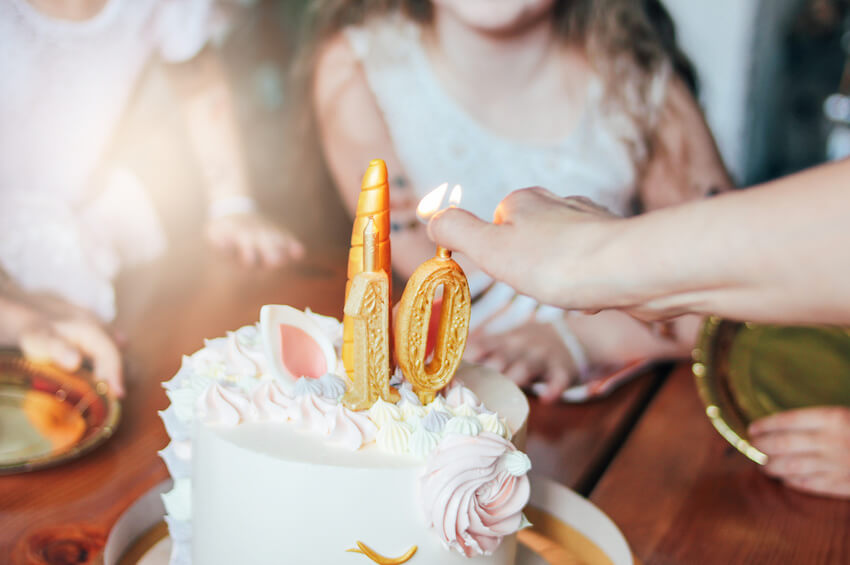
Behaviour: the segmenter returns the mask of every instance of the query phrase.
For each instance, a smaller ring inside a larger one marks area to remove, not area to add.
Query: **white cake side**
[[[416,545],[418,549],[408,564],[472,564],[513,565],[516,551],[515,535],[506,536],[493,554],[469,558],[445,547],[426,525],[419,501],[419,481],[425,467],[421,459],[382,452],[373,444],[352,452],[315,441],[314,437],[284,424],[246,423],[233,428],[202,424],[195,435],[192,478],[193,562],[214,565],[241,563],[277,565],[281,563],[317,564],[348,563],[372,563],[365,555],[345,552],[361,542],[388,558],[398,557]],[[491,409],[505,416],[512,428],[520,432],[514,437],[523,438],[528,410],[526,398],[509,380],[486,368],[465,365],[458,376]]]
[[[259,325],[246,326],[221,338],[206,340],[204,349],[184,358],[179,373],[163,385],[172,404],[160,414],[172,442],[160,452],[174,480],[173,490],[163,495],[172,545],[171,565],[234,563],[334,563],[338,562],[417,563],[513,563],[516,548],[515,533],[527,524],[522,511],[530,495],[528,457],[519,450],[524,444],[528,404],[522,392],[505,377],[482,367],[463,364],[453,382],[425,407],[399,372],[393,378],[402,398],[397,404],[379,400],[367,411],[353,412],[340,403],[348,385],[341,361],[342,324],[337,320],[284,306],[264,306]],[[272,342],[276,335],[284,339],[281,349]],[[296,334],[295,342],[283,336]]]

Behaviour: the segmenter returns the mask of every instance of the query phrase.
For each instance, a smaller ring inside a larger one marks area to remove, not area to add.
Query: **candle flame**
[[[450,207],[453,206],[459,206],[461,202],[462,198],[462,189],[460,184],[456,184],[453,188],[449,196],[448,202]]]
[[[423,197],[418,205],[416,213],[418,219],[423,222],[427,222],[431,217],[439,211],[448,207],[460,205],[462,194],[462,189],[460,185],[455,185],[449,193],[448,187],[448,183],[443,183]]]

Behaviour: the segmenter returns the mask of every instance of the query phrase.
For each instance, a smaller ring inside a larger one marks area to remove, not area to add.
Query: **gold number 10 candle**
[[[342,356],[349,379],[349,386],[343,401],[350,409],[366,410],[379,398],[393,402],[399,400],[398,392],[389,385],[391,371],[389,314],[391,293],[390,284],[389,199],[386,166],[382,160],[372,160],[363,179],[353,229],[346,292]],[[437,393],[450,382],[460,364],[467,340],[470,314],[470,293],[465,273],[452,258],[449,250],[438,247],[435,256],[418,267],[407,284],[397,311],[394,336],[395,355],[399,368],[423,403],[430,403]],[[417,212],[424,220],[439,210],[445,197],[447,185],[443,185],[423,199]],[[442,305],[433,356],[427,360],[429,330],[433,309],[442,290]],[[459,204],[461,187],[456,186],[449,199],[449,205]]]

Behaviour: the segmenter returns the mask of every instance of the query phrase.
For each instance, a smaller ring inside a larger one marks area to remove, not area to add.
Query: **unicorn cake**
[[[263,305],[259,322],[207,341],[202,349],[184,358],[179,372],[164,384],[171,405],[160,413],[171,441],[161,454],[173,479],[173,490],[163,495],[172,545],[171,565],[380,563],[384,564],[476,563],[506,565],[515,563],[516,533],[528,524],[522,512],[530,497],[529,458],[521,451],[529,408],[523,393],[510,381],[494,371],[460,363],[468,327],[468,291],[463,274],[444,249],[420,268],[407,285],[394,322],[394,356],[390,352],[388,269],[389,259],[386,166],[376,159],[366,172],[353,233],[344,321],[283,305]],[[442,308],[437,307],[437,288],[442,288]]]

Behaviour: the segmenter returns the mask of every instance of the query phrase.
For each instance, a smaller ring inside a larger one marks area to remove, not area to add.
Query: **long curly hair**
[[[663,93],[667,78],[674,72],[696,93],[697,81],[693,67],[677,45],[673,22],[660,0],[556,0],[552,21],[559,35],[566,41],[581,47],[605,86],[604,102],[629,117],[635,131],[624,140],[628,145],[637,170],[641,169],[655,149],[656,128],[664,100]],[[298,85],[296,106],[300,111],[299,143],[303,149],[305,141],[316,135],[313,112],[303,111],[310,107],[310,91],[315,64],[321,45],[345,27],[362,23],[373,17],[397,11],[424,26],[431,21],[433,8],[430,0],[313,0],[306,11],[300,28],[299,53],[293,66],[294,82]]]

